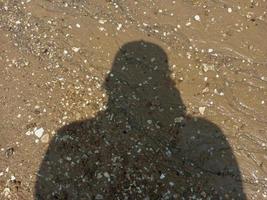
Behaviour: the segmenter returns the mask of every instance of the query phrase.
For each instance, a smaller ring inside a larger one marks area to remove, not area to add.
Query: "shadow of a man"
[[[170,75],[167,56],[163,49],[156,45],[145,41],[135,41],[126,44],[120,48],[115,58],[111,71],[107,77],[104,85],[109,97],[106,110],[98,113],[97,117],[83,121],[77,121],[60,128],[50,144],[39,171],[35,191],[35,198],[39,200],[48,199],[72,200],[77,199],[192,199],[246,199],[242,186],[241,177],[237,162],[229,145],[220,129],[214,124],[202,118],[193,117],[186,115],[186,109]]]

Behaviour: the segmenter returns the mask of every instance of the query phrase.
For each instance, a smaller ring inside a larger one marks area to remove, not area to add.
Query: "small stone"
[[[199,111],[201,115],[205,115],[204,114],[206,107],[199,107]]]
[[[14,149],[15,148],[11,147],[9,148],[5,151],[5,155],[8,159],[9,158],[14,154]]]
[[[199,15],[195,15],[194,18],[196,21],[200,21],[200,16]]]
[[[172,153],[168,148],[165,153],[167,157],[171,157],[172,155]]]
[[[215,50],[212,49],[208,49],[208,53],[211,53]]]
[[[9,196],[11,192],[10,188],[5,188],[3,191],[3,193],[5,197]]]
[[[204,190],[203,192],[202,190],[201,195],[202,196],[205,198],[207,196]]]
[[[34,134],[39,138],[41,138],[44,132],[44,129],[43,128],[39,128],[39,129],[34,130]]]
[[[80,49],[81,48],[73,47],[72,46],[72,50],[77,53]]]
[[[147,120],[148,125],[149,124],[152,124],[152,120]]]
[[[174,182],[169,182],[169,185],[172,187],[175,185]]]
[[[118,24],[117,29],[118,31],[122,28],[122,24]]]
[[[160,178],[161,180],[165,178],[166,177],[165,174],[161,174]]]
[[[100,19],[98,22],[101,24],[104,24],[108,21],[106,20]]]
[[[184,25],[189,26],[191,25],[191,22],[188,22]]]
[[[204,63],[202,64],[203,68],[204,73],[205,72],[210,71],[214,71],[215,69],[214,70],[214,65],[210,64],[206,64]]]
[[[10,179],[11,181],[15,181],[16,179],[16,178],[13,174]]]
[[[230,8],[227,9],[228,13],[232,13],[232,8],[228,7]]]
[[[73,159],[71,157],[67,156],[66,159],[67,161],[71,161]]]
[[[101,179],[103,177],[101,173],[98,173],[97,175],[97,179]]]
[[[202,91],[203,94],[209,92],[209,88],[207,87],[205,87]]]
[[[104,172],[103,176],[104,175],[107,179],[108,178],[109,180],[110,176],[108,172]]]
[[[101,31],[104,31],[106,29],[103,27],[99,27],[100,32]]]
[[[49,134],[46,134],[42,136],[41,141],[43,143],[48,143],[49,141]]]
[[[184,117],[176,117],[174,120],[175,123],[181,123],[184,119]]]
[[[95,198],[96,200],[100,200],[104,199],[103,195],[99,194],[97,194]]]
[[[80,28],[80,24],[77,23],[76,26],[78,28]]]
[[[154,57],[153,58],[152,57],[150,61],[153,62],[157,59]]]

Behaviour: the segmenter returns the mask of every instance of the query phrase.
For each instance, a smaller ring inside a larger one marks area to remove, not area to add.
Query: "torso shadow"
[[[93,119],[75,122],[61,128],[51,142],[39,171],[36,184],[35,199],[145,199],[221,199],[246,199],[242,186],[241,175],[234,155],[231,148],[221,130],[214,124],[202,118],[198,118],[186,115],[186,111],[179,94],[169,76],[167,57],[163,50],[157,45],[141,41],[136,41],[124,45],[117,54],[111,72],[107,78],[105,85],[109,98],[106,111],[100,113]]]

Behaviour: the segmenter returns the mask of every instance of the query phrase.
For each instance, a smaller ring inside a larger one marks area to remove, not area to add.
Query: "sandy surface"
[[[83,0],[32,0],[18,1],[0,0],[0,168],[0,199],[141,199],[267,199],[267,39],[267,4],[265,0],[238,1],[224,0],[204,1],[199,0],[181,1]]]

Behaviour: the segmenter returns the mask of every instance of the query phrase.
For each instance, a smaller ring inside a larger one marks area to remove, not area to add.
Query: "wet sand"
[[[209,199],[267,199],[267,89],[267,42],[266,1],[131,1],[86,0],[48,1],[15,1],[1,0],[0,5],[0,106],[0,199],[128,199],[175,199]],[[126,55],[126,61],[116,65],[117,56],[122,50]],[[81,167],[80,162],[83,155],[79,149],[85,149],[88,156],[84,162],[89,164]],[[132,66],[158,66],[155,72],[146,71],[147,68],[129,68]],[[66,144],[59,142],[67,136],[79,139]],[[119,79],[120,83],[106,81],[111,75]],[[149,45],[148,51],[140,50],[143,44]],[[138,44],[134,51],[128,44]],[[40,185],[51,185],[46,189],[40,189]],[[83,189],[77,193],[77,188],[80,183]],[[64,175],[63,171],[69,171],[70,176]],[[136,70],[123,71],[123,67]],[[90,173],[86,175],[82,173],[89,169]],[[72,189],[68,189],[68,183],[72,183]],[[75,166],[80,170],[71,170]],[[41,178],[51,176],[49,180]],[[59,184],[66,190],[59,189]],[[138,177],[145,178],[141,182]]]

